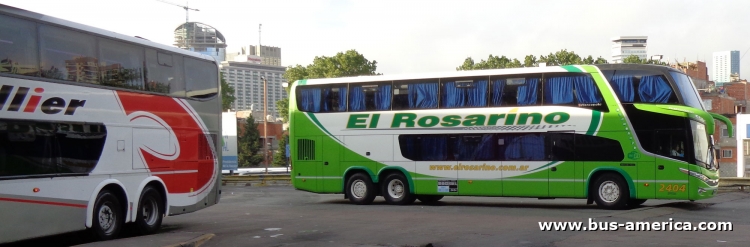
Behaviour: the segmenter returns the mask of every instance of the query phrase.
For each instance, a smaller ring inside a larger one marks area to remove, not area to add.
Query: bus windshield
[[[694,150],[696,162],[701,164],[708,169],[714,168],[714,155],[711,151],[712,148],[709,142],[707,133],[706,132],[704,124],[695,121],[691,121],[691,125],[693,136]]]
[[[683,99],[685,105],[699,109],[705,110],[695,88],[693,83],[690,78],[686,75],[681,73],[675,72],[670,72],[670,73],[675,81],[678,88]]]

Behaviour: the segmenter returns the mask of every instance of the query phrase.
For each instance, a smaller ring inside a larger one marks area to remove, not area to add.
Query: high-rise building
[[[188,22],[179,26],[174,30],[175,46],[179,48],[196,52],[214,57],[219,62],[226,60],[226,41],[223,35],[216,29],[206,24],[197,22]]]
[[[262,112],[264,105],[264,95],[267,95],[268,106],[267,110],[268,114],[277,118],[280,117],[279,111],[276,107],[277,101],[287,97],[287,93],[281,85],[287,81],[283,77],[286,67],[280,66],[259,64],[256,62],[248,61],[247,56],[241,56],[234,59],[238,61],[225,61],[221,63],[221,70],[227,83],[235,89],[235,95],[236,99],[232,106],[233,111],[244,111],[249,110]],[[263,81],[261,77],[265,78],[267,82],[267,94],[263,90]]]
[[[713,52],[713,66],[711,78],[716,82],[717,86],[722,84],[727,83],[732,81],[731,77],[739,78],[740,74],[740,51],[723,51],[721,52]]]
[[[281,49],[278,47],[266,46],[262,46],[248,45],[240,48],[240,51],[231,53],[227,55],[227,61],[236,61],[235,57],[243,57],[248,56],[248,60],[255,60],[256,58],[260,59],[259,64],[281,66]]]
[[[632,55],[636,55],[642,60],[647,59],[647,36],[620,36],[612,38],[612,63],[622,63],[624,59]]]

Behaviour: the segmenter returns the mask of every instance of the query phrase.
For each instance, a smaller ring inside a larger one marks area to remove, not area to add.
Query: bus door
[[[317,170],[319,165],[322,165],[321,158],[322,151],[321,150],[321,140],[320,136],[306,136],[295,139],[296,149],[292,155],[293,159],[293,166],[294,178],[293,182],[295,187],[302,190],[315,191],[318,189],[317,185],[318,175]]]
[[[688,199],[688,174],[680,170],[683,169],[688,170],[687,155],[685,149],[689,148],[685,130],[676,129],[672,130],[657,130],[655,134],[655,148],[660,156],[655,159],[655,179],[654,188],[656,192],[656,198],[663,199]]]
[[[322,145],[321,160],[317,165],[317,186],[319,192],[324,192],[337,193],[342,191],[344,181],[340,170],[341,150],[341,144],[331,136],[322,136]],[[336,136],[335,138],[339,140],[343,140],[342,136]]]
[[[551,132],[547,134],[548,159],[553,163],[547,167],[549,176],[549,197],[571,197],[582,196],[582,194],[576,192],[582,192],[582,174],[583,162],[575,161],[575,155],[574,132]]]

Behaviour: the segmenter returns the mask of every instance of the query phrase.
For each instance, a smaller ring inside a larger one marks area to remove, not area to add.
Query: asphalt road
[[[317,194],[295,190],[287,185],[266,187],[224,187],[221,203],[194,213],[165,218],[162,232],[155,235],[130,238],[131,242],[142,238],[144,244],[156,238],[166,238],[177,233],[189,234],[213,233],[217,235],[201,247],[239,246],[609,246],[750,246],[750,194],[737,192],[720,194],[715,198],[698,202],[655,200],[648,201],[640,208],[615,211],[598,209],[595,205],[586,205],[584,200],[559,199],[553,200],[541,200],[530,198],[447,197],[437,204],[427,205],[417,202],[408,206],[388,206],[380,197],[371,205],[362,206],[351,204],[340,195]],[[583,222],[587,227],[590,217],[595,222],[652,222],[687,221],[697,225],[700,221],[733,222],[733,231],[716,232],[704,231],[628,231],[622,229],[615,231],[540,231],[539,222],[554,221]],[[77,233],[29,242],[23,245],[36,246],[42,242],[46,246],[64,246],[80,244],[91,241],[77,238]],[[108,247],[119,247],[115,241]]]
[[[167,218],[165,222],[165,230],[213,233],[217,236],[202,246],[388,246],[509,246],[750,246],[750,193],[724,193],[713,199],[699,202],[653,200],[636,209],[615,211],[598,209],[595,205],[586,205],[584,200],[559,199],[555,200],[540,200],[533,198],[446,197],[437,205],[425,205],[418,202],[408,206],[388,206],[380,197],[371,205],[362,206],[351,204],[340,195],[317,194],[295,190],[290,187],[225,187],[221,202],[215,206],[192,214]],[[733,223],[733,231],[719,232],[700,231],[696,232],[660,231],[640,232],[624,231],[540,231],[539,221],[577,221],[587,223],[590,217],[596,222],[617,222],[640,221],[657,222],[673,220],[697,223],[703,221],[724,221]]]

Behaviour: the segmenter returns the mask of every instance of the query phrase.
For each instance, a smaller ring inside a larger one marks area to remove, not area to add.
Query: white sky
[[[611,37],[623,35],[648,35],[648,55],[662,54],[671,59],[706,60],[711,74],[712,51],[740,50],[742,57],[750,46],[750,0],[689,1],[685,0],[616,0],[516,0],[458,1],[436,0],[409,1],[375,0],[371,1],[301,0],[191,0],[188,5],[201,11],[190,11],[190,21],[202,22],[218,29],[226,38],[230,52],[240,46],[258,43],[258,24],[262,23],[262,44],[282,48],[282,65],[309,65],[315,56],[333,56],[338,52],[355,49],[367,58],[378,62],[378,72],[389,74],[421,72],[453,71],[469,56],[475,60],[486,59],[489,54],[502,55],[522,60],[526,54],[545,55],[564,48],[583,56],[611,58]],[[153,0],[0,0],[4,4],[132,36],[140,36],[159,43],[172,45],[174,29],[185,21],[185,9]],[[741,60],[741,78],[750,78],[750,58]],[[168,0],[184,6],[185,0]]]

